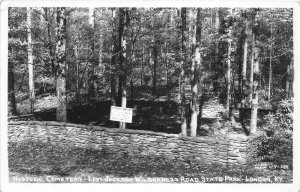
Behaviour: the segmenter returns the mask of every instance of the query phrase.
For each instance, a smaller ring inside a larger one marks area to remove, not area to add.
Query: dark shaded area
[[[132,106],[133,110],[133,123],[127,123],[125,128],[132,129],[146,130],[160,132],[173,133],[177,134],[180,133],[180,127],[178,109],[178,104],[174,102],[147,101],[138,100],[134,100],[133,102],[129,101],[127,106]],[[93,105],[75,106],[68,109],[68,122],[73,123],[89,125],[99,125],[109,127],[118,127],[118,122],[114,123],[109,120],[111,102],[109,100],[105,101],[97,102]],[[48,111],[39,112],[35,112],[34,115],[36,120],[45,121],[56,121],[56,117],[55,115],[56,109],[46,110]]]
[[[126,123],[126,129],[144,130],[177,134],[181,133],[180,125],[179,104],[171,101],[155,101],[135,100],[127,102],[129,107],[133,108],[133,116],[132,123]],[[99,125],[107,127],[118,127],[120,123],[113,121],[109,121],[111,103],[108,99],[107,101],[94,102],[94,104],[78,106],[73,106],[68,109],[68,122],[72,123],[90,125]],[[56,109],[51,109],[46,111],[36,112],[34,114],[34,119],[41,121],[56,121]],[[214,129],[213,125],[218,119],[203,118],[199,118],[199,122],[198,135],[201,136],[213,135],[212,132],[199,129],[201,125],[206,125],[212,129]],[[251,111],[250,107],[245,109],[240,109],[240,113],[243,115],[242,124],[249,125],[250,121]],[[264,122],[263,117],[270,112],[276,112],[263,109],[258,109],[258,126],[262,126]],[[247,135],[247,129],[243,126],[245,132]],[[199,107],[202,109],[203,104]],[[188,125],[190,120],[188,118]]]

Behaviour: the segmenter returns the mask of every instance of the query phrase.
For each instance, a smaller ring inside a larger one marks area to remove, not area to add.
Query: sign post
[[[111,106],[110,115],[110,120],[114,121],[118,121],[128,123],[132,123],[132,117],[133,111],[132,113],[132,108],[126,108],[114,106]]]

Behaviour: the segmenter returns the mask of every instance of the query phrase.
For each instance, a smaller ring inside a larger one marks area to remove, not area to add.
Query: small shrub
[[[265,161],[270,161],[279,166],[279,167],[283,165],[288,165],[292,170],[293,166],[293,119],[292,115],[293,109],[293,105],[291,100],[282,100],[279,104],[278,108],[277,113],[273,114],[272,113],[268,114],[265,118],[266,124],[264,127],[268,137],[262,140],[261,145],[259,145],[259,151],[258,155]]]

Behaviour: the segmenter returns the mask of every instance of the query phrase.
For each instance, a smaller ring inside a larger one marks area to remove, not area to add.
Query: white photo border
[[[79,191],[144,191],[142,192],[151,191],[199,191],[249,191],[296,192],[300,192],[300,152],[299,148],[300,142],[299,136],[300,136],[299,126],[300,108],[299,104],[300,92],[297,88],[300,78],[300,65],[300,49],[300,2],[296,0],[246,0],[242,1],[236,0],[232,1],[226,0],[210,0],[163,0],[99,0],[47,0],[5,0],[1,2],[1,49],[0,56],[1,60],[0,69],[0,83],[1,87],[0,96],[0,117],[1,153],[0,157],[1,169],[1,174],[0,191]],[[293,147],[294,157],[293,184],[199,184],[66,184],[10,183],[8,181],[7,126],[7,84],[8,86],[7,78],[8,40],[8,7],[232,7],[247,8],[251,7],[274,8],[293,8],[293,21],[294,32],[293,36],[294,42],[294,74],[295,72],[294,86],[294,149]]]

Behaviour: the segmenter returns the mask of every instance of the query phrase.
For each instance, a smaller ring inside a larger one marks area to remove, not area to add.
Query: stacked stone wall
[[[105,150],[112,153],[126,153],[133,156],[162,156],[180,161],[193,159],[208,163],[214,163],[221,164],[225,166],[238,165],[245,165],[252,161],[256,148],[250,148],[255,145],[257,136],[248,137],[241,135],[230,135],[226,140],[220,140],[212,138],[192,137],[184,137],[177,134],[170,134],[148,131],[124,129],[108,128],[97,126],[89,126],[76,124],[52,122],[26,121],[14,121],[8,123],[8,136],[9,142],[36,141],[43,142],[49,142],[55,145],[60,145],[68,147],[73,146],[83,148],[91,148],[99,150]]]

